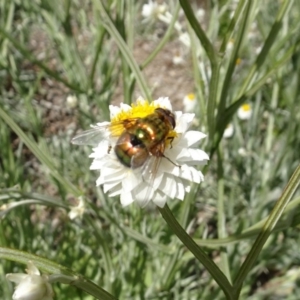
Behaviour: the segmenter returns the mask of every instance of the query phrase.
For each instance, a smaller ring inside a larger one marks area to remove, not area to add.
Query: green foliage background
[[[0,0],[0,247],[19,249],[54,261],[89,279],[119,299],[224,299],[223,293],[211,276],[174,235],[155,208],[141,209],[133,205],[125,208],[121,207],[118,199],[110,199],[95,185],[96,173],[88,170],[91,160],[88,158],[91,148],[74,146],[69,143],[77,129],[87,129],[90,124],[109,119],[108,105],[114,100],[115,92],[121,85],[124,103],[132,103],[137,92],[151,100],[151,88],[143,76],[143,68],[150,68],[156,54],[179,36],[173,26],[177,20],[186,28],[191,40],[190,57],[195,91],[198,103],[196,114],[199,123],[195,128],[210,134],[201,148],[210,154],[211,160],[204,170],[206,181],[199,187],[195,187],[184,202],[170,201],[169,206],[180,223],[219,266],[230,282],[234,282],[242,263],[252,247],[254,240],[299,163],[300,135],[300,79],[299,32],[300,2],[287,0],[243,1],[179,1],[186,15],[179,14],[179,2],[169,0],[168,5],[174,20],[164,31],[153,54],[139,66],[131,53],[137,39],[149,38],[159,25],[159,19],[145,24],[141,15],[142,3],[138,1],[88,1]],[[298,299],[300,267],[299,238],[299,190],[276,225],[244,283],[240,299]],[[10,299],[14,287],[5,279],[5,274],[24,270],[25,266],[2,258],[0,266],[0,299]],[[95,299],[83,290],[64,284],[53,284],[57,299]],[[86,201],[87,209],[82,219],[70,220],[67,214],[72,204],[76,204],[81,194]],[[237,107],[246,102],[251,104],[252,118],[243,122],[236,117]],[[221,139],[228,122],[234,124],[235,134],[231,139]],[[79,101],[76,107],[67,107],[66,95],[75,95]],[[194,14],[201,6],[205,11],[205,18],[199,24]],[[234,45],[232,51],[227,48],[230,42]],[[47,50],[40,53],[40,47]],[[242,64],[236,64],[238,57]]]

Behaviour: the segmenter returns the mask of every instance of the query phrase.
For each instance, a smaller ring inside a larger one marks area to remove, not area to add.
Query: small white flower
[[[54,295],[52,288],[48,280],[48,276],[44,275],[41,276],[39,271],[31,261],[29,261],[26,270],[27,274],[22,273],[10,274],[6,275],[7,279],[13,282],[17,283],[12,299],[15,300],[52,300]]]
[[[242,61],[242,59],[238,57],[236,60],[236,63],[235,61],[236,66],[237,66],[241,65]]]
[[[164,147],[163,157],[158,158],[154,155],[148,153],[149,157],[145,164],[136,168],[130,168],[121,163],[114,150],[108,151],[109,147],[114,145],[119,137],[112,137],[112,134],[107,134],[106,138],[99,142],[98,146],[94,150],[90,157],[95,158],[90,169],[100,170],[100,176],[97,181],[97,185],[102,185],[105,193],[109,193],[110,197],[120,195],[120,199],[123,206],[128,205],[135,201],[142,207],[146,205],[151,199],[157,206],[164,207],[168,197],[172,199],[176,198],[182,200],[190,190],[190,182],[199,183],[204,180],[203,174],[193,166],[206,164],[209,158],[207,154],[197,146],[206,135],[197,131],[188,130],[194,119],[194,114],[180,112],[175,110],[174,114],[176,121],[176,125],[174,129],[170,131],[168,135],[162,143]],[[151,103],[140,98],[136,104],[129,105],[123,104],[118,107],[111,105],[110,106],[112,124],[116,120],[124,120],[132,118],[144,118],[155,113],[155,109],[160,108],[166,109],[172,112],[172,107],[168,98],[161,98]],[[103,123],[99,123],[98,126],[103,126]]]
[[[204,9],[202,8],[198,9],[196,12],[196,16],[198,19],[198,20],[202,21],[205,16],[206,13]]]
[[[156,2],[154,2],[151,0],[147,3],[149,4],[144,4],[142,8],[142,16],[147,20],[153,20],[160,19],[161,16],[166,12],[167,8],[165,4],[159,4]]]
[[[179,41],[180,41],[188,48],[192,47],[191,46],[191,40],[189,34],[186,32],[182,33],[179,37]]]
[[[186,112],[194,112],[194,110],[197,104],[197,100],[196,97],[194,93],[190,93],[186,95],[183,100],[184,110]]]
[[[185,61],[183,55],[180,51],[176,51],[173,57],[172,61],[174,65],[183,65],[184,61]]]
[[[78,101],[77,97],[73,95],[69,95],[67,98],[67,104],[69,108],[75,108],[77,106],[78,102]]]
[[[248,153],[246,149],[242,147],[238,149],[238,154],[243,157],[247,157],[248,155]]]
[[[80,197],[79,200],[78,205],[76,206],[71,207],[70,212],[68,214],[69,218],[72,220],[78,217],[81,218],[83,215],[85,211],[85,206],[84,202],[83,197]]]
[[[243,104],[238,110],[237,114],[238,116],[241,120],[246,120],[250,119],[252,115],[252,111],[251,106],[250,104]]]
[[[223,134],[223,137],[226,138],[231,138],[233,136],[234,132],[234,128],[232,124],[230,123],[229,123],[226,128]]]
[[[226,50],[227,49],[229,51],[231,51],[233,49],[234,45],[234,39],[230,39],[227,44]]]
[[[260,54],[261,50],[262,50],[262,46],[259,46],[255,47],[255,52],[257,55]]]

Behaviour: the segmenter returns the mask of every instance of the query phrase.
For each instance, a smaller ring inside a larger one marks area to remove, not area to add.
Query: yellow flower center
[[[187,99],[191,101],[194,101],[195,99],[195,94],[194,93],[190,93],[187,95]]]
[[[242,108],[242,110],[246,112],[251,111],[251,106],[248,104],[243,104],[241,108]]]
[[[242,59],[241,58],[237,58],[236,61],[236,65],[240,65],[242,61]]]

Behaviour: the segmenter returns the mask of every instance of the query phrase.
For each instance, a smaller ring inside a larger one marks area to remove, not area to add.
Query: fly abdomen
[[[142,141],[132,134],[127,132],[123,132],[118,141],[117,144],[114,149],[117,157],[121,163],[127,167],[132,168],[137,168],[143,165],[149,154],[148,151]]]

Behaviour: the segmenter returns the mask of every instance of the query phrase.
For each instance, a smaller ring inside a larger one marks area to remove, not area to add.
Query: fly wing
[[[157,177],[160,164],[163,157],[164,148],[164,144],[162,144],[158,146],[157,147],[155,155],[150,155],[148,159],[142,167],[141,173],[142,172],[143,183],[142,187],[138,190],[136,195],[135,196],[137,199],[141,207],[145,207],[151,200],[155,195],[155,192],[158,186],[155,186],[155,180]]]
[[[111,123],[109,122],[104,122],[100,124],[102,125],[92,125],[93,128],[82,132],[75,136],[71,141],[71,143],[78,145],[89,145],[94,146],[98,145],[101,140],[105,139],[109,139],[110,136],[115,137],[116,137],[120,136],[123,131],[135,125],[137,118],[130,118],[132,119],[128,119]]]
[[[107,124],[100,126],[93,126],[93,128],[82,132],[75,136],[71,141],[72,144],[81,145],[90,145],[94,146],[98,145],[100,141],[106,138],[107,139],[109,135],[109,131],[110,123],[108,122]]]

